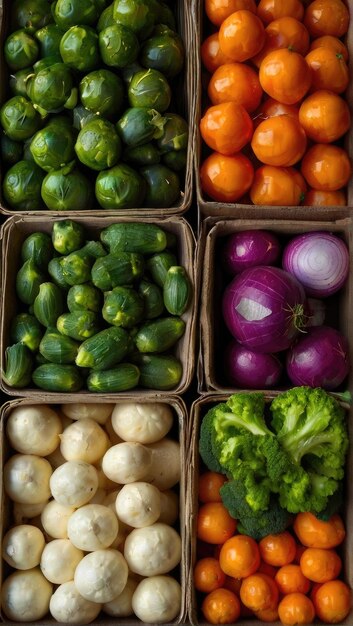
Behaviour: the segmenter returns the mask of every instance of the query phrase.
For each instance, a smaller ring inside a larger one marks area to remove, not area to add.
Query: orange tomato
[[[245,194],[250,188],[252,184],[254,176],[254,170],[250,161],[247,157],[240,153],[230,156],[223,155],[213,152],[202,164],[200,170],[200,178],[202,190],[214,200],[221,202],[235,202]]]
[[[255,128],[263,121],[270,118],[280,115],[285,115],[293,117],[297,120],[299,119],[299,108],[294,105],[287,105],[279,102],[269,97],[261,106],[258,110],[253,116],[253,123]]]
[[[311,600],[305,595],[301,593],[292,593],[285,596],[280,602],[278,608],[278,613],[282,624],[289,626],[296,625],[309,624],[314,620],[315,614],[314,606]]]
[[[312,81],[311,90],[318,90],[322,89],[331,91],[338,94],[343,92],[347,88],[349,81],[349,71],[346,63],[341,54],[335,52],[329,48],[320,47],[309,52],[305,58],[312,71]]]
[[[236,535],[225,542],[221,548],[220,557],[220,564],[221,568],[226,574],[235,578],[244,578],[256,572],[260,564],[260,554],[258,546],[254,539],[246,535]]]
[[[259,76],[260,83],[264,91],[271,97],[280,102],[287,104],[294,104],[298,102],[305,96],[311,85],[311,71],[302,55],[286,48],[272,51],[265,58],[260,65]]]
[[[204,66],[208,72],[213,73],[217,68],[226,63],[232,62],[231,60],[223,54],[220,48],[219,43],[219,39],[218,32],[212,34],[204,40],[201,46],[201,56],[202,62]]]
[[[236,622],[239,619],[241,610],[240,601],[238,597],[228,589],[220,588],[213,591],[204,598],[201,608],[206,620],[212,624],[228,624]]]
[[[226,578],[224,573],[221,569],[217,559],[209,557],[199,560],[196,564],[194,570],[194,585],[197,590],[205,593],[209,593],[216,589],[224,586],[225,578]]]
[[[347,153],[344,149],[332,144],[315,144],[308,150],[303,158],[301,165],[301,172],[310,187],[318,190],[333,191],[339,190],[347,184],[351,175],[351,164]]]
[[[290,563],[294,560],[296,552],[296,544],[292,535],[287,530],[280,533],[267,535],[259,541],[259,548],[262,559],[267,563],[274,566],[282,566]]]
[[[280,568],[275,575],[275,580],[281,593],[286,594],[297,592],[307,594],[309,591],[311,585],[309,579],[305,577],[299,565],[291,563]]]
[[[304,25],[308,28],[310,35],[314,38],[326,35],[331,35],[337,37],[341,37],[347,32],[349,23],[349,12],[345,4],[340,0],[315,0],[306,7],[304,19]]]
[[[315,594],[313,600],[316,613],[319,619],[327,623],[339,623],[347,616],[350,611],[352,602],[351,599],[351,591],[345,583],[339,580],[334,580],[320,585]]]
[[[272,608],[278,604],[279,591],[274,579],[264,574],[256,573],[245,578],[242,583],[240,590],[240,597],[244,605],[253,611],[263,610]]]
[[[305,153],[307,142],[306,135],[298,120],[293,117],[286,115],[280,115],[267,119],[259,124],[253,134],[251,146],[257,158],[263,163],[275,166],[289,166],[293,165],[299,161]]]
[[[253,13],[246,10],[240,10],[233,13],[222,22],[219,31],[219,42],[222,52],[228,57],[237,62],[242,62],[247,60],[259,53],[265,42],[265,31],[262,21]]]
[[[225,155],[230,155],[234,154],[243,148],[251,139],[253,132],[253,123],[248,113],[244,107],[234,102],[228,102],[212,106],[207,109],[200,122],[200,129],[201,135],[206,144],[213,150]]]
[[[215,26],[220,26],[227,17],[236,11],[244,9],[256,14],[257,9],[255,0],[205,0],[205,11],[208,18]]]
[[[310,45],[310,50],[316,49],[320,47],[328,48],[332,50],[337,54],[341,54],[346,63],[347,63],[349,59],[349,55],[348,50],[346,46],[339,38],[329,35],[325,35],[313,40]]]
[[[320,548],[333,548],[341,544],[345,537],[345,530],[342,519],[338,514],[333,515],[328,521],[320,520],[310,513],[298,513],[295,518],[293,526],[294,531],[300,541],[304,546]]]
[[[304,197],[306,189],[305,180],[298,171],[291,167],[287,168],[264,165],[255,171],[254,179],[250,191],[250,196],[252,203],[256,205],[291,206],[299,205]]]
[[[278,606],[276,606],[271,608],[262,610],[256,611],[256,615],[257,619],[263,622],[269,623],[273,622],[277,622],[279,619],[278,610]]]
[[[313,189],[309,189],[305,195],[303,203],[304,205],[319,206],[346,206],[347,202],[345,192],[341,190],[329,192],[330,191],[321,191]]]
[[[310,43],[309,33],[303,23],[292,17],[281,17],[268,24],[265,30],[266,39],[263,47],[259,54],[250,60],[259,68],[264,57],[274,50],[285,48],[289,48],[294,51],[304,55],[308,52]]]
[[[227,479],[224,475],[219,473],[210,471],[206,471],[200,475],[199,479],[198,488],[198,496],[200,501],[204,503],[209,502],[221,502],[222,500],[219,491]]]
[[[214,72],[210,79],[208,87],[208,96],[213,104],[232,101],[237,103],[243,105],[248,112],[253,112],[260,104],[263,92],[259,80],[258,76],[254,69],[242,63],[229,63],[221,66]]]
[[[197,537],[203,541],[213,544],[219,544],[223,543],[233,535],[236,529],[236,521],[232,518],[223,504],[218,502],[210,502],[202,505],[199,509],[197,519]]]
[[[338,577],[342,567],[342,562],[338,554],[333,549],[313,548],[307,548],[302,555],[300,562],[300,568],[304,575],[311,581],[321,583],[327,582]]]
[[[260,0],[257,11],[258,15],[263,22],[267,24],[279,18],[289,16],[293,17],[300,21],[301,21],[304,15],[304,8],[302,2],[299,0]]]
[[[350,128],[351,118],[348,105],[342,97],[328,90],[319,90],[308,96],[301,105],[299,111],[299,120],[309,138],[316,142],[323,143],[330,143],[342,137]]]

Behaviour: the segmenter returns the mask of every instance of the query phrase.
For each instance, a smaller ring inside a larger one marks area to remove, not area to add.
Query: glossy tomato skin
[[[342,543],[346,534],[342,519],[338,514],[333,515],[328,521],[319,520],[317,517],[310,513],[298,513],[295,518],[293,526],[294,531],[302,545],[308,547],[326,548],[328,549],[336,547]]]
[[[240,10],[233,13],[222,22],[219,32],[219,41],[222,52],[236,62],[244,62],[259,53],[265,42],[265,30],[262,22],[254,13],[244,10]]]
[[[286,48],[284,49],[275,50],[267,55],[260,65],[259,76],[260,83],[264,91],[271,97],[285,104],[295,104],[301,100],[307,93],[311,85],[311,70],[308,66],[303,56]]]
[[[284,531],[281,533],[266,535],[259,543],[259,548],[262,559],[267,563],[271,565],[280,567],[289,564],[294,560],[296,552],[296,545],[293,537],[288,531]]]
[[[333,50],[329,48],[319,47],[309,52],[305,58],[312,71],[312,91],[322,90],[329,90],[337,94],[344,92],[349,84],[349,72],[348,67],[342,55],[338,54]]]
[[[242,583],[240,590],[240,598],[245,606],[253,611],[270,609],[277,606],[279,594],[278,588],[273,578],[265,574],[256,572],[256,573],[245,578]]]
[[[350,611],[352,603],[351,596],[351,592],[348,586],[341,580],[332,580],[319,586],[313,596],[313,601],[316,613],[319,619],[320,619],[326,623],[338,623],[345,619]]]
[[[342,566],[342,562],[336,551],[332,549],[314,548],[307,548],[303,553],[300,560],[300,568],[303,574],[310,580],[314,582],[321,583],[327,582],[336,578],[339,576]]]
[[[197,519],[197,537],[201,540],[213,544],[221,544],[231,537],[232,537],[236,529],[236,521],[229,515],[228,511],[222,503],[218,502],[210,502],[200,506]]]
[[[241,153],[229,156],[224,155],[214,152],[202,163],[200,170],[200,178],[202,190],[214,200],[221,202],[235,202],[245,194],[250,188],[252,184],[254,176],[254,169],[249,159]]]
[[[209,593],[216,589],[224,586],[226,576],[220,567],[218,560],[212,557],[207,557],[199,560],[196,564],[194,570],[194,583],[197,590],[205,593]]]
[[[234,102],[227,102],[209,107],[206,111],[200,122],[200,130],[202,138],[211,149],[224,155],[231,155],[242,149],[251,139],[253,132],[253,123],[248,113],[244,107]]]
[[[256,572],[260,564],[261,560],[259,549],[255,540],[251,537],[239,534],[232,537],[223,544],[220,553],[220,564],[221,568],[226,574],[235,578],[245,578]]]
[[[348,105],[342,97],[328,90],[318,90],[307,97],[302,103],[299,110],[299,120],[307,135],[311,139],[316,142],[325,143],[330,143],[335,141],[344,135],[350,127],[351,119],[350,111]]]
[[[346,46],[343,41],[338,38],[331,35],[324,35],[313,40],[310,45],[310,51],[316,49],[320,47],[328,48],[332,50],[337,54],[341,55],[345,62],[347,63],[349,59],[349,55],[348,50]]]
[[[221,66],[214,72],[210,79],[208,87],[208,96],[213,104],[232,101],[243,105],[248,112],[252,112],[256,110],[260,104],[263,93],[257,73],[254,69],[247,65],[242,63],[229,63]]]
[[[304,8],[302,2],[299,0],[286,0],[285,2],[282,0],[260,0],[257,11],[258,15],[263,22],[267,24],[281,17],[290,16],[295,18],[300,21],[301,21],[304,15]]]
[[[297,592],[296,593],[286,594],[280,602],[278,608],[279,617],[282,623],[289,626],[296,625],[296,626],[309,624],[313,622],[315,615],[315,610],[312,601],[304,594]]]
[[[266,27],[265,32],[266,37],[264,45],[260,52],[250,60],[259,68],[266,55],[275,50],[283,48],[288,48],[303,55],[307,54],[309,49],[310,41],[309,33],[303,23],[292,17],[286,16],[273,21]]]
[[[219,43],[219,37],[218,32],[216,32],[207,37],[203,42],[201,46],[201,59],[204,66],[208,72],[212,74],[214,72],[222,65],[231,62],[231,60],[223,54],[220,48]]]
[[[240,616],[241,611],[241,607],[239,599],[234,593],[227,589],[220,588],[213,591],[204,598],[201,608],[205,618],[210,624],[228,624],[235,623]]]
[[[280,115],[271,118],[260,123],[257,127],[253,135],[251,143],[252,148],[257,158],[263,163],[275,166],[291,166],[298,162],[303,156],[305,152],[307,143],[306,135],[298,120],[293,117],[286,115]]]
[[[304,198],[303,205],[318,206],[346,206],[347,202],[345,192],[342,190],[332,191],[332,192],[316,190],[317,189],[309,189],[306,193]]]
[[[299,107],[295,105],[289,105],[281,103],[277,101],[272,98],[269,98],[263,102],[259,108],[253,115],[252,120],[253,118],[254,129],[263,121],[269,118],[281,115],[285,115],[293,117],[297,120],[299,119]]]
[[[338,146],[329,144],[314,144],[306,153],[301,164],[301,172],[310,187],[318,190],[329,191],[336,191],[342,188],[348,183],[352,170],[350,160],[346,151]]]
[[[304,25],[308,28],[310,35],[314,38],[326,35],[330,35],[338,37],[342,37],[347,32],[349,23],[349,12],[346,5],[340,0],[315,0],[306,7],[304,19]]]
[[[285,594],[298,592],[307,594],[311,588],[311,584],[308,578],[305,577],[299,565],[294,563],[293,563],[282,566],[278,569],[275,575],[275,580],[278,586],[280,593]]]
[[[304,178],[298,171],[291,167],[287,168],[264,165],[256,170],[253,183],[250,190],[250,197],[253,204],[259,205],[288,206],[295,206],[300,204],[304,196],[306,190],[306,186]]]
[[[208,18],[214,25],[219,27],[226,18],[233,13],[240,10],[249,10],[256,15],[257,9],[255,0],[205,0],[205,11]]]

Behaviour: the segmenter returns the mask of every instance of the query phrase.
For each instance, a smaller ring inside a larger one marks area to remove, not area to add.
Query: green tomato
[[[140,170],[147,184],[146,199],[146,203],[148,207],[167,208],[171,206],[179,199],[180,193],[180,182],[177,174],[164,165],[159,164],[144,167]]]
[[[40,116],[28,99],[22,96],[15,96],[3,104],[0,110],[0,122],[7,136],[11,139],[18,141],[25,140],[32,136],[39,128],[41,121]]]
[[[111,210],[132,208],[141,206],[143,202],[145,193],[145,184],[144,180],[137,171],[124,163],[120,163],[112,168],[99,173],[96,180],[95,192],[97,200],[102,208]]]
[[[41,192],[43,200],[49,210],[58,211],[70,211],[91,210],[93,199],[93,190],[89,179],[76,169],[68,172],[64,169],[52,172],[46,175],[43,181]]]
[[[140,107],[137,106],[127,109],[117,123],[117,129],[122,140],[127,146],[138,146],[148,142],[155,138],[159,137],[163,132],[163,128],[165,121],[159,112],[152,108]]]
[[[157,140],[157,145],[161,153],[169,152],[171,151],[186,150],[188,143],[188,125],[185,119],[179,115],[174,113],[166,113],[164,117],[166,122],[161,135]]]
[[[113,14],[114,3],[113,3],[104,9],[99,18],[96,28],[97,32],[99,33],[103,30],[109,26],[116,24]]]
[[[83,25],[94,25],[98,19],[99,15],[99,11],[95,0],[57,0],[54,10],[54,18],[56,23],[65,30],[69,29],[69,28],[78,24]]]
[[[149,36],[158,17],[157,13],[156,4],[151,0],[114,0],[114,10],[113,14],[116,22],[129,28],[135,32],[138,37],[145,38]]]
[[[87,72],[96,68],[100,64],[98,41],[98,36],[94,29],[89,26],[76,26],[71,27],[63,36],[60,43],[60,53],[64,63],[69,67],[79,71]]]
[[[171,78],[176,76],[182,69],[184,61],[184,47],[181,38],[175,33],[171,36],[166,34],[152,37],[145,42],[141,50],[140,57],[140,61],[143,66],[147,68],[152,68],[158,70],[163,73],[166,77]]]
[[[27,83],[31,75],[33,75],[33,67],[28,67],[13,74],[11,74],[9,82],[10,90],[13,95],[19,95],[27,97]]]
[[[98,118],[87,123],[79,133],[75,146],[75,151],[80,161],[89,168],[100,171],[110,168],[116,164],[121,154],[121,141],[113,125],[106,120]]]
[[[75,138],[73,129],[67,123],[52,122],[35,134],[30,145],[30,151],[35,162],[43,169],[48,172],[60,169],[66,165],[75,158],[74,146]]]
[[[8,165],[12,165],[16,163],[22,159],[23,151],[23,147],[22,143],[13,140],[9,138],[6,134],[2,133],[0,139],[0,148],[1,160]]]
[[[128,88],[128,98],[131,107],[146,107],[155,109],[160,112],[166,111],[170,105],[171,97],[171,89],[168,82],[160,71],[152,69],[148,69],[136,73],[133,77]]]
[[[81,81],[79,87],[80,99],[85,108],[95,113],[107,118],[111,118],[115,116],[120,112],[124,98],[124,86],[121,78],[112,72],[106,69],[100,69],[86,75]]]
[[[101,56],[105,64],[113,67],[122,68],[134,62],[138,55],[139,51],[139,45],[137,37],[132,30],[120,24],[115,24],[106,28],[99,33],[99,44]]]
[[[63,63],[55,63],[39,70],[32,79],[28,82],[28,94],[34,104],[48,112],[56,112],[62,109],[72,94],[73,86],[73,79],[70,69]]]
[[[19,28],[25,28],[29,33],[33,33],[40,28],[53,21],[52,18],[50,4],[45,0],[16,0],[11,3],[11,23],[12,27],[11,30],[15,30]]]
[[[4,176],[3,187],[4,198],[11,207],[17,210],[37,210],[42,208],[41,191],[42,182],[44,175],[42,171],[34,162],[22,160],[11,167]]]
[[[60,52],[59,48],[61,39],[65,31],[56,24],[49,24],[35,32],[35,37],[38,41],[40,45],[40,56],[45,57],[60,56]]]
[[[35,62],[39,53],[39,47],[33,36],[27,33],[24,29],[20,29],[9,35],[6,40],[4,46],[4,53],[6,62],[11,70],[16,71],[27,68]]]

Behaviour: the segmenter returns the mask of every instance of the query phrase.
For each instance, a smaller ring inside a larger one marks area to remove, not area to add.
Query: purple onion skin
[[[274,234],[268,231],[255,229],[234,233],[227,237],[222,253],[224,268],[229,274],[234,275],[250,267],[262,265],[274,265],[278,260],[280,255],[281,249],[280,243]]]
[[[337,292],[343,285],[347,278],[349,270],[349,254],[345,242],[337,236],[326,232],[316,231],[296,236],[288,243],[283,252],[282,265],[284,269],[294,275],[304,287],[307,295],[314,297],[327,297]]]
[[[304,385],[312,387],[321,387],[326,390],[334,390],[344,381],[350,369],[348,351],[348,344],[347,340],[340,332],[333,328],[326,326],[322,326],[309,329],[307,333],[304,335],[292,346],[287,355],[286,364],[287,373],[291,381],[295,385]]]
[[[305,299],[305,292],[300,283],[290,274],[279,268],[267,266],[260,266],[245,270],[233,279],[224,291],[222,304],[224,321],[233,337],[243,346],[262,353],[274,353],[288,349],[299,333],[298,326],[303,326],[303,320],[299,317],[304,313]]]
[[[276,356],[271,354],[261,353],[251,350],[242,346],[233,339],[225,350],[224,358],[225,370],[228,382],[236,387],[247,389],[265,389],[273,387],[279,382],[282,372],[282,365]]]

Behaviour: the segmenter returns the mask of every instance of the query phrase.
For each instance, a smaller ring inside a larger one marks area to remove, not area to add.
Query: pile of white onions
[[[176,487],[180,479],[180,444],[168,435],[174,421],[173,410],[164,402],[134,403],[112,404],[65,404],[57,409],[48,405],[18,406],[8,416],[6,430],[8,440],[15,452],[4,465],[4,485],[6,493],[13,502],[13,525],[3,538],[2,557],[13,570],[3,583],[1,598],[1,609],[10,620],[32,622],[42,619],[48,612],[60,623],[87,624],[95,620],[101,610],[113,617],[126,617],[133,615],[147,623],[166,623],[176,618],[181,609],[181,585],[171,573],[181,561],[181,538],[174,526],[179,518],[179,500]]]

